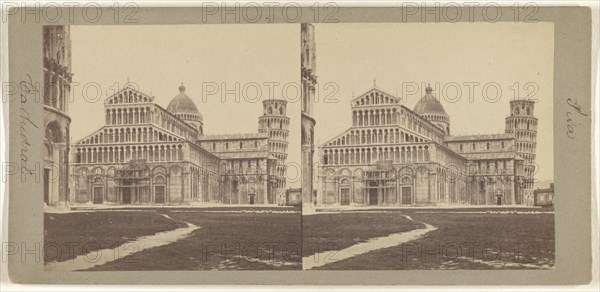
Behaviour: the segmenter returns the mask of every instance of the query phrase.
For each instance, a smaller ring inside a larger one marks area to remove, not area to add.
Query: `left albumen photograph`
[[[43,195],[39,197],[44,206],[44,271],[199,270],[301,270],[301,265],[300,112],[300,24],[231,25],[43,26],[44,96],[44,168]]]

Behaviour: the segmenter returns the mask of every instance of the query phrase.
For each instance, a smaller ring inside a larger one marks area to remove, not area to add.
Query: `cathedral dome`
[[[176,115],[183,114],[192,114],[192,116],[197,116],[202,121],[202,116],[199,112],[193,100],[189,96],[185,94],[185,87],[182,83],[179,88],[180,93],[173,98],[168,105],[167,108],[168,111]]]
[[[422,97],[416,105],[413,111],[420,115],[426,115],[430,114],[439,115],[443,115],[447,116],[447,115],[442,105],[436,97],[432,93],[432,89],[429,85],[426,89],[426,95]]]

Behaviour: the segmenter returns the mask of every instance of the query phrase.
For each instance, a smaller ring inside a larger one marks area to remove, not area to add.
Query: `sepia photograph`
[[[373,285],[393,287],[457,285],[457,289],[498,285],[581,285],[598,284],[598,203],[594,124],[594,86],[598,23],[593,22],[593,7],[544,6],[533,3],[385,3],[357,6],[339,3],[232,3],[196,2],[151,6],[135,2],[78,5],[10,3],[0,25],[3,53],[2,147],[0,210],[2,224],[0,248],[0,290],[40,285],[78,286],[154,285],[186,289],[184,284],[203,289],[332,289]]]
[[[306,193],[303,208],[303,268],[341,270],[392,269],[554,269],[554,244],[553,83],[553,25],[549,23],[523,24],[502,23],[420,24],[361,23],[345,24],[318,24],[306,25],[303,46],[312,50],[312,57],[303,58],[303,82],[334,86],[337,94],[332,98],[326,93],[312,92],[307,96],[306,119],[312,122],[302,134],[313,133],[311,148],[311,191]]]
[[[44,26],[44,83],[52,85],[44,87],[44,221],[45,271],[97,270],[236,270],[300,269],[301,223],[299,124],[300,89],[299,84],[299,24],[281,25],[256,25],[74,26]]]

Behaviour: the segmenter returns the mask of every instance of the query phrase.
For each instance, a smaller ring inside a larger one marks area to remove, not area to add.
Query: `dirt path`
[[[79,256],[73,259],[61,262],[55,262],[49,263],[44,266],[44,270],[49,272],[56,271],[74,271],[87,269],[114,261],[147,249],[172,243],[188,236],[195,230],[201,227],[186,222],[182,222],[188,226],[180,228],[174,230],[157,233],[153,235],[139,237],[134,241],[128,242],[112,249],[105,249],[91,252],[87,254]],[[176,221],[167,215],[161,214],[164,218]]]
[[[422,222],[418,222],[424,224],[426,228],[412,230],[407,232],[397,233],[382,237],[372,238],[365,242],[359,243],[338,251],[328,251],[319,253],[302,258],[302,265],[304,270],[308,270],[328,264],[343,260],[372,251],[395,246],[417,239],[426,234],[437,229],[436,227]],[[407,215],[402,215],[411,221],[417,222]]]

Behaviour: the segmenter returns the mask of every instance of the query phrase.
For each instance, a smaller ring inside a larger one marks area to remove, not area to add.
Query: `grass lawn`
[[[153,211],[116,211],[82,212],[63,214],[46,213],[44,219],[44,262],[63,261],[71,259],[77,256],[101,249],[112,248],[133,240],[137,237],[175,229],[186,226],[185,224],[168,219]]]
[[[103,265],[95,267],[89,270],[230,270],[301,269],[301,214],[298,209],[273,208],[272,211],[296,211],[296,213],[268,213],[269,208],[252,209],[260,212],[250,213],[245,213],[249,208],[226,208],[219,212],[214,208],[207,209],[164,209],[158,211],[175,219],[191,223],[200,227],[188,237],[169,244],[145,250]]]
[[[552,268],[554,264],[554,214],[482,214],[474,213],[469,210],[408,210],[396,211],[411,216],[414,220],[430,224],[438,228],[417,240],[394,247],[372,251],[355,257],[325,265],[319,268],[329,270],[343,270],[347,269],[362,270],[438,269],[529,269]],[[336,229],[336,223],[323,221],[319,223],[322,228]],[[348,220],[358,214],[343,213],[340,221]],[[366,226],[355,226],[361,233]],[[379,236],[375,231],[372,237]]]
[[[404,232],[419,228],[424,228],[423,224],[409,220],[396,211],[384,212],[361,212],[324,214],[305,216],[303,219],[303,257],[309,256],[319,252],[338,250],[348,247],[357,243],[366,241],[371,238],[385,236],[390,234]]]

